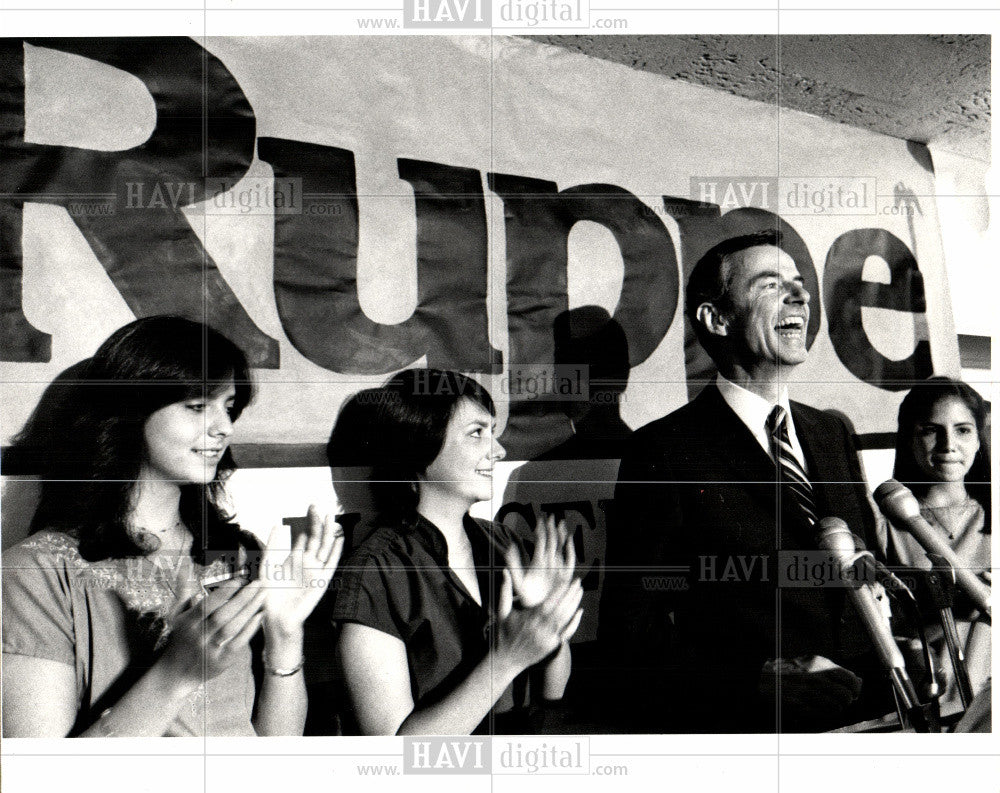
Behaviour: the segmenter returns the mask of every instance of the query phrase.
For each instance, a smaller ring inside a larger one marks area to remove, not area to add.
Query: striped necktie
[[[780,406],[775,406],[769,415],[767,421],[767,430],[770,438],[773,457],[781,475],[781,479],[811,524],[815,524],[817,520],[817,512],[812,485],[794,454],[790,442],[787,421],[787,412]]]

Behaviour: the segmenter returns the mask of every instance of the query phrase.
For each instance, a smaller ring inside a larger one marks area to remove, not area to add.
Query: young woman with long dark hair
[[[261,560],[256,538],[240,529],[223,505],[223,482],[234,466],[229,448],[234,423],[254,395],[247,361],[236,345],[208,326],[177,317],[150,317],[121,328],[59,384],[59,400],[44,399],[15,442],[13,454],[34,463],[43,483],[29,538],[3,553],[3,734],[10,737],[302,734],[307,703],[302,673],[303,622],[317,602],[338,561],[342,543],[338,527],[310,509],[309,529],[297,538],[290,553],[277,549],[278,533],[273,533]],[[263,624],[263,662],[255,681],[250,642]]]

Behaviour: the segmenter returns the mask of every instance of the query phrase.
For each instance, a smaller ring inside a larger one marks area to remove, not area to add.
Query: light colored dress
[[[142,557],[87,562],[80,556],[78,538],[71,532],[41,531],[2,553],[2,652],[61,662],[74,667],[79,709],[70,736],[85,731],[137,681],[157,659],[170,633],[167,618],[177,603],[174,584],[182,575],[195,575],[198,580],[223,570],[225,563],[219,560],[206,567],[196,564],[187,556],[178,557],[178,569],[170,572]],[[246,648],[245,657],[202,685],[190,696],[166,732],[168,736],[228,736],[255,735],[251,721],[255,693],[250,650]]]

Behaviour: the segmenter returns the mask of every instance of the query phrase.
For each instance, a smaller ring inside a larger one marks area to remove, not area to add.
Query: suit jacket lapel
[[[776,481],[776,468],[770,457],[763,449],[748,428],[727,403],[716,386],[712,384],[706,388],[698,398],[705,400],[708,419],[706,426],[715,438],[715,443],[708,446],[722,452],[718,463],[727,473],[718,479],[729,481],[772,482]],[[760,487],[753,491],[762,491]],[[773,493],[768,496],[773,500]]]
[[[810,480],[819,481],[827,481],[823,455],[815,455],[815,444],[821,434],[817,429],[815,422],[809,413],[801,410],[800,406],[794,402],[790,403],[792,410],[792,418],[797,436],[806,459]]]

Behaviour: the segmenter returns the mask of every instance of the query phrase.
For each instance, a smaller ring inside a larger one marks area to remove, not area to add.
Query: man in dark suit
[[[870,656],[870,642],[839,587],[779,584],[795,550],[816,549],[815,518],[840,516],[869,547],[875,547],[875,523],[855,449],[842,420],[789,399],[785,385],[792,368],[805,361],[810,299],[793,259],[782,248],[777,231],[730,239],[709,251],[691,271],[684,310],[699,340],[718,366],[719,376],[689,404],[635,432],[623,456],[616,491],[614,524],[608,539],[608,569],[600,623],[601,639],[616,659],[617,696],[629,700],[616,704],[629,731],[743,732],[829,729],[890,711],[887,683]]]

